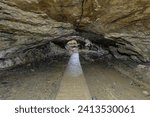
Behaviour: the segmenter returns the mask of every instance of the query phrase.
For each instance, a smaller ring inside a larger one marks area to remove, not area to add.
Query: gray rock
[[[2,69],[12,67],[17,65],[29,63],[34,61],[38,61],[47,57],[49,57],[57,55],[64,53],[64,50],[49,41],[53,40],[56,38],[60,38],[64,36],[72,34],[75,32],[72,25],[68,23],[57,22],[53,20],[50,18],[43,18],[43,15],[32,12],[27,12],[20,9],[16,7],[14,2],[3,0],[1,1],[0,2],[0,51],[0,69]]]

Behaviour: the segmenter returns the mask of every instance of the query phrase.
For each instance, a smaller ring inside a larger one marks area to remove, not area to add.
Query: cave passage
[[[56,99],[60,100],[63,99],[89,99],[91,98],[88,88],[83,72],[82,68],[80,63],[79,54],[78,52],[74,52],[74,54],[73,52],[68,63],[68,65],[64,73],[64,75],[62,79],[58,93]]]
[[[62,3],[61,0],[1,0],[0,3],[0,56],[0,99],[56,99],[115,99],[150,99],[150,36],[150,27],[149,22],[150,19],[149,0],[132,0],[131,2],[118,0],[71,0],[64,0]]]
[[[97,99],[97,100],[102,99],[102,100],[109,99],[150,99],[149,93],[149,89],[144,88],[143,86],[136,83],[130,78],[122,74],[115,69],[114,70],[114,65],[119,63],[112,63],[116,60],[103,59],[93,62],[85,61],[83,57],[83,53],[79,51],[72,53],[70,57],[65,59],[59,57],[59,59],[52,62],[49,62],[52,60],[47,60],[22,66],[6,71],[0,72],[0,99],[31,99],[46,99],[51,100],[49,99],[65,100],[69,99],[73,100],[76,99],[86,100]]]

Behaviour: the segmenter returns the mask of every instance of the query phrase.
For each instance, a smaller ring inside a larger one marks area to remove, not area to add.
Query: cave
[[[137,0],[125,1],[109,0],[105,1],[99,0],[67,0],[63,2],[60,0],[1,0],[0,3],[0,99],[43,99],[49,100],[82,99],[92,100],[133,99],[143,99],[150,100],[150,24],[150,1],[148,0],[143,1]]]

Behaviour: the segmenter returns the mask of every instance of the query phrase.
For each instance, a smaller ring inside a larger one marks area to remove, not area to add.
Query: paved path
[[[79,53],[73,53],[72,56],[71,56],[67,67],[61,82],[59,90],[57,95],[56,98],[58,100],[87,100],[91,99],[91,98],[88,88],[86,81],[84,77],[82,69],[80,63],[79,57]]]

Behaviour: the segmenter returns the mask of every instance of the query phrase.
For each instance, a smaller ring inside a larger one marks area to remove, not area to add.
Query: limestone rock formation
[[[1,0],[0,3],[0,65],[5,60],[10,58],[16,54],[20,48],[27,48],[33,44],[33,48],[40,43],[46,43],[45,40],[49,40],[69,35],[76,34],[74,29],[86,31],[100,35],[102,35],[104,39],[113,41],[116,45],[110,45],[109,48],[110,51],[116,58],[131,59],[138,62],[150,62],[150,0]],[[101,38],[100,36],[98,39],[101,44]],[[19,52],[23,54],[23,51]]]
[[[49,18],[44,18],[47,16],[44,14],[39,14],[31,12],[26,12],[16,7],[15,4],[10,4],[12,3],[5,0],[0,2],[0,68],[4,68],[13,66],[21,64],[23,64],[44,58],[55,52],[58,54],[62,54],[64,50],[58,47],[49,41],[49,40],[62,37],[74,33],[74,31],[71,24],[59,22],[57,22]]]

